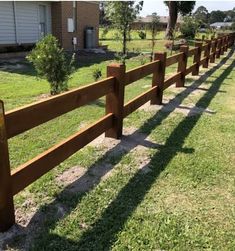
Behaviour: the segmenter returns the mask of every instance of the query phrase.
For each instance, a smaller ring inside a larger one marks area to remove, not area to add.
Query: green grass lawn
[[[132,34],[130,36],[131,40],[128,42],[127,46],[127,50],[130,52],[144,53],[151,52],[151,34],[149,30],[145,31],[146,35],[146,39],[140,39],[140,38],[138,34],[138,30],[132,30],[130,34]],[[108,49],[114,51],[122,51],[122,46],[120,34],[117,29],[108,29],[108,33],[104,35],[103,30],[104,32],[104,28],[100,28],[99,35],[99,40],[101,45],[108,45]],[[159,31],[156,36],[155,52],[156,51],[166,51],[170,52],[165,48],[165,44],[170,41],[166,39],[165,38],[165,31]],[[197,33],[195,38],[201,39],[203,35],[209,38],[211,35],[203,33]],[[176,37],[180,36],[181,34],[177,31]],[[176,38],[177,41],[180,38]],[[189,40],[189,44],[191,45],[190,42]]]
[[[143,39],[143,40],[139,38],[138,31],[131,31],[131,41],[128,42],[127,47],[127,48],[129,52],[138,52],[136,53],[143,52],[141,53],[151,52],[151,36],[148,30],[146,33],[147,34],[146,39]],[[100,33],[100,44],[104,45],[108,45],[108,49],[114,51],[122,51],[122,46],[120,36],[120,34],[118,38],[118,31],[114,29],[110,29],[106,35],[104,36],[102,35],[103,29],[101,29],[99,35]],[[164,37],[164,32],[157,32],[155,50],[158,51],[166,51],[165,44],[167,41]]]
[[[106,144],[98,143],[87,146],[41,178],[15,197],[16,215],[19,226],[12,230],[12,235],[0,235],[0,249],[17,250],[23,249],[36,250],[190,250],[235,250],[235,190],[234,181],[235,173],[234,142],[235,132],[235,88],[234,84],[235,74],[235,55],[230,52],[219,60],[220,64],[201,70],[207,75],[196,77],[188,76],[185,88],[170,88],[165,92],[164,106],[140,109],[124,120],[125,133],[130,134],[121,141],[107,140]],[[9,140],[9,146],[12,169],[28,160],[74,133],[79,129],[96,120],[104,114],[104,100],[102,99],[51,121]],[[49,90],[47,82],[37,79],[32,68],[26,64],[24,69],[0,70],[0,97],[5,103],[7,110],[41,99]],[[107,65],[113,60],[104,58],[82,59],[79,63],[79,68],[73,75],[69,82],[69,89],[92,82],[92,69],[94,63],[101,68],[104,77]],[[151,86],[151,75],[127,87],[125,99],[129,100],[147,89]],[[127,60],[127,70],[140,65],[140,59],[135,57]],[[175,70],[174,65],[167,72]]]

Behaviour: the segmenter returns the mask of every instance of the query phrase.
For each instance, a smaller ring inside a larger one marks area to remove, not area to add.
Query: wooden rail
[[[151,74],[155,71],[157,72],[158,70],[159,64],[159,60],[152,62],[139,67],[138,67],[126,72],[125,79],[125,85],[128,85]]]
[[[43,101],[38,102],[7,112],[4,111],[4,103],[0,101],[0,194],[0,231],[3,232],[10,228],[15,222],[15,214],[14,209],[13,196],[29,185],[83,147],[103,133],[108,137],[119,138],[122,136],[123,124],[123,119],[147,102],[151,100],[151,104],[161,104],[164,90],[175,83],[177,87],[183,87],[185,82],[185,77],[189,74],[198,75],[200,66],[208,67],[209,62],[215,62],[215,58],[219,58],[226,50],[234,44],[235,34],[224,35],[216,39],[210,40],[202,40],[207,43],[195,42],[195,47],[191,49],[187,46],[181,46],[179,54],[166,58],[166,53],[155,53],[153,62],[144,65],[126,72],[125,65],[119,64],[112,64],[107,67],[107,78],[98,82],[49,98]],[[9,139],[86,104],[106,95],[106,115],[96,122],[73,135],[15,169],[11,173],[10,168],[8,145],[8,139]],[[145,77],[152,74],[152,87],[148,90],[125,104],[124,103],[125,86]],[[177,72],[166,79],[165,68],[176,63],[178,63]],[[193,64],[187,67],[187,59],[192,56],[194,57]]]
[[[89,103],[113,91],[114,85],[114,76],[90,85],[76,89],[42,101],[16,109],[6,113],[5,117],[7,136],[9,138],[13,137],[30,129],[48,121],[66,113],[74,109]]]
[[[179,62],[179,60],[182,60],[183,53],[179,53],[177,54],[167,58],[166,61],[166,67],[170,66],[171,65]]]
[[[12,172],[12,190],[13,196],[43,175],[66,159],[93,140],[112,127],[113,116],[114,115],[110,113],[105,116],[95,123],[86,128],[71,136],[67,139],[58,144],[31,160],[20,166]]]
[[[193,72],[193,69],[194,71],[197,64],[195,62],[194,64],[187,68],[185,72],[186,76],[187,75]]]
[[[124,117],[126,117],[140,107],[147,102],[150,101],[154,94],[157,89],[156,85],[155,87],[153,87],[149,90],[141,94],[124,105]]]
[[[183,73],[179,72],[174,75],[165,80],[164,85],[164,90],[171,86],[173,84],[180,80],[181,76],[181,74]]]
[[[195,47],[189,50],[188,55],[189,57],[194,56],[198,49],[199,48]]]

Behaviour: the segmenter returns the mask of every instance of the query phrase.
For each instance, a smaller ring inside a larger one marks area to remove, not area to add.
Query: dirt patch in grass
[[[205,108],[195,106],[194,104],[180,105],[176,102],[175,102],[171,100],[169,98],[167,103],[165,98],[164,101],[165,104],[163,106],[155,105],[150,105],[150,103],[149,102],[139,108],[147,112],[156,112],[160,110],[167,113],[173,111],[173,112],[182,114],[185,116],[194,116],[199,115],[203,113],[205,113],[209,115],[212,115],[216,113],[216,112],[209,109],[203,109]]]
[[[48,98],[53,97],[49,94],[42,94],[38,96],[35,98],[35,101],[41,101]]]
[[[150,141],[148,137],[144,134],[139,132],[136,128],[125,128],[123,137],[119,140],[110,138],[106,138],[104,134],[103,134],[90,143],[89,145],[95,147],[102,147],[104,154],[108,152],[107,159],[100,162],[96,163],[91,167],[88,170],[80,166],[75,166],[67,170],[57,177],[56,181],[64,186],[69,186],[69,192],[85,192],[89,190],[101,181],[106,179],[113,173],[114,167],[112,163],[112,159],[117,157],[124,152],[132,152],[135,154],[136,164],[139,169],[143,170],[143,173],[147,173],[151,171],[147,164],[149,163],[150,159],[145,149],[152,148],[157,148],[161,146]]]
[[[101,163],[100,165],[96,165],[94,166],[89,170],[79,166],[75,166],[70,168],[57,177],[56,180],[58,183],[63,185],[63,187],[66,187],[66,192],[73,193],[83,193],[88,191],[97,184],[98,184],[100,180],[104,180],[108,178],[110,176],[112,169],[112,165],[109,163]]]
[[[115,150],[116,151],[118,155],[120,151],[128,151],[138,146],[141,147],[156,148],[160,145],[154,143],[150,141],[150,139],[146,134],[139,132],[137,128],[131,127],[127,127],[129,128],[123,128],[123,134],[122,139],[114,139],[105,137],[105,134],[103,134],[90,143],[89,145],[92,146],[97,147],[95,146],[100,146],[107,150],[116,147]]]
[[[29,250],[29,246],[39,230],[46,216],[42,214],[38,214],[36,213],[38,209],[35,205],[31,205],[32,200],[28,199],[24,204],[20,206],[15,209],[16,220],[16,224],[12,227],[6,232],[2,233],[0,233],[0,250]],[[17,249],[11,247],[16,247],[17,245]],[[33,222],[30,221],[33,219]]]
[[[86,169],[82,167],[78,166],[74,166],[65,171],[60,175],[56,178],[56,182],[60,183],[58,184],[63,184],[63,186],[66,186],[74,182],[86,173]],[[80,191],[86,191],[86,182],[83,184],[81,184],[80,189]],[[73,187],[71,187],[71,190],[73,190]]]

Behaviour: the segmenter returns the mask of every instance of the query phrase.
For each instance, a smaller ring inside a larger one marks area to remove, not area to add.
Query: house
[[[132,25],[132,29],[137,30],[142,29],[146,29],[151,23],[153,18],[152,15],[148,15],[145,17],[139,17],[134,21]],[[159,21],[159,30],[165,30],[167,28],[168,20],[168,16],[159,16],[160,20]],[[182,18],[180,15],[177,20],[177,24],[181,23],[182,22]]]
[[[66,50],[70,51],[79,49],[97,47],[98,45],[99,19],[99,6],[98,2],[80,1],[18,1],[0,1],[0,49],[22,46],[29,46],[34,44],[47,34],[51,33],[57,37],[62,47]]]
[[[232,26],[232,22],[216,22],[212,24],[210,24],[210,27],[216,29],[230,28]]]

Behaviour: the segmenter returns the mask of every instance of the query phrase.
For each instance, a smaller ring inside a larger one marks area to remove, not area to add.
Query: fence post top
[[[195,44],[196,47],[202,47],[203,43],[204,42],[200,42],[196,41]]]
[[[118,63],[114,62],[107,65],[110,67],[115,67],[120,68],[118,67],[122,67],[126,66],[122,63]]]
[[[157,60],[165,60],[167,56],[167,52],[155,52],[154,55],[154,59]]]
[[[167,54],[166,51],[161,52],[163,51],[158,51],[153,54],[163,55],[166,55]]]
[[[189,46],[187,45],[181,45],[180,48],[180,50],[187,51],[189,48]]]

